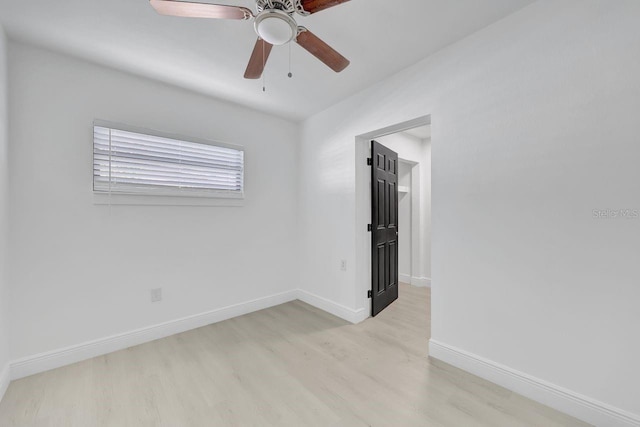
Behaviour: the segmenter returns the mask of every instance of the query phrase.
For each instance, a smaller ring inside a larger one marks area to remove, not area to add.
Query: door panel
[[[373,222],[377,225],[377,228],[384,228],[386,223],[386,206],[384,203],[380,203],[377,208],[378,212],[377,221]],[[385,200],[385,181],[378,181],[377,189],[378,191],[378,200]]]
[[[374,141],[372,141],[372,206],[372,313],[374,317],[390,304],[398,298],[398,226],[397,222],[398,214],[398,178],[397,174],[398,154]]]
[[[397,187],[396,183],[388,183],[388,191],[389,201],[388,205],[389,215],[389,225],[397,228],[397,210],[392,208],[394,206],[398,207],[397,199],[396,195],[398,194]]]
[[[385,291],[385,276],[386,278],[385,264],[384,262],[379,262],[377,267],[378,273],[378,279],[376,282],[376,290],[375,294],[379,294]],[[380,261],[386,259],[386,248],[384,244],[377,246],[378,258]]]

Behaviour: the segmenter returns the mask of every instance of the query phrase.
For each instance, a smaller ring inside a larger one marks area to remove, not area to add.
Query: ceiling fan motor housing
[[[301,0],[256,0],[257,4],[257,10],[259,13],[265,10],[280,10],[289,14],[297,13],[301,15],[306,16],[311,14],[305,10],[302,4]]]

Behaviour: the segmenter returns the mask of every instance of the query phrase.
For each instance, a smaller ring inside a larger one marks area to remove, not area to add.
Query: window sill
[[[240,207],[244,206],[244,198],[236,198],[218,197],[220,198],[206,197],[172,196],[124,194],[115,194],[93,193],[93,204],[97,205],[152,206],[177,206],[200,207]]]

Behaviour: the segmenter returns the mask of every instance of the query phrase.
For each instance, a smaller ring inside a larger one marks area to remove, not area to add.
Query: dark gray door
[[[372,141],[372,251],[372,316],[376,316],[389,305],[398,298],[398,174],[398,155],[394,152],[376,141]]]

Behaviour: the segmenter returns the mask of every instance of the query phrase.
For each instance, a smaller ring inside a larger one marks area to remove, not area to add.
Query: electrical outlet
[[[153,303],[162,301],[162,288],[156,288],[158,289],[153,289],[150,291],[151,301]]]
[[[341,270],[343,271],[347,271],[347,260],[341,260]]]

